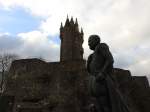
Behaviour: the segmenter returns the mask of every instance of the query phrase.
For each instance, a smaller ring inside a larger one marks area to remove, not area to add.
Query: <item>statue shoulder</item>
[[[109,49],[109,46],[105,43],[100,43],[100,47],[103,49]]]
[[[96,51],[100,51],[109,50],[109,46],[105,43],[99,43],[96,48]]]

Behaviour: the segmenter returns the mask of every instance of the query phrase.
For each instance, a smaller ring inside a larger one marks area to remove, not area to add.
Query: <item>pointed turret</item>
[[[70,22],[73,26],[74,25],[74,21],[72,16]]]
[[[63,27],[63,23],[61,21],[61,25],[60,27],[62,30]]]
[[[70,22],[67,14],[67,20],[66,18],[65,26],[69,26],[70,24]]]
[[[75,25],[78,26],[78,21],[76,17]]]
[[[78,33],[79,31],[78,22],[77,17],[75,23],[75,28]]]
[[[60,38],[62,38],[63,34],[62,36],[63,32],[63,23],[61,21],[60,32]]]
[[[81,29],[81,35],[84,35],[82,26]]]

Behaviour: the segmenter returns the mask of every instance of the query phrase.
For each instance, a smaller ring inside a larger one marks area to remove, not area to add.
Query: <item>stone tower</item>
[[[82,46],[83,40],[83,34],[84,36],[83,32],[82,27],[80,32],[79,29],[77,18],[76,20],[75,23],[72,17],[70,21],[67,15],[67,17],[64,27],[62,23],[61,22],[60,33],[61,45],[60,56],[60,60],[61,62],[64,61],[82,60],[83,60],[83,50]]]

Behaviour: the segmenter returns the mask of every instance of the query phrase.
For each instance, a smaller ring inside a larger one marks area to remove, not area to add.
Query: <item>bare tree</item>
[[[16,59],[18,59],[18,55],[14,54],[4,53],[2,54],[0,54],[0,68],[1,76],[0,89],[1,93],[3,91],[3,87],[6,76],[6,74],[8,71],[10,67],[12,61]]]

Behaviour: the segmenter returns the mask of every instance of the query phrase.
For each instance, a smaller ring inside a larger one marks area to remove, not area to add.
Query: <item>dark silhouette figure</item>
[[[100,43],[100,37],[97,35],[91,35],[89,38],[88,42],[90,49],[94,51],[88,58],[87,67],[87,69],[90,75],[89,85],[90,87],[90,92],[92,96],[96,97],[97,104],[95,104],[98,112],[129,112],[129,110],[127,106],[124,102],[122,96],[115,85],[112,76],[113,70],[113,66],[114,60],[112,55],[107,44],[103,43]]]

